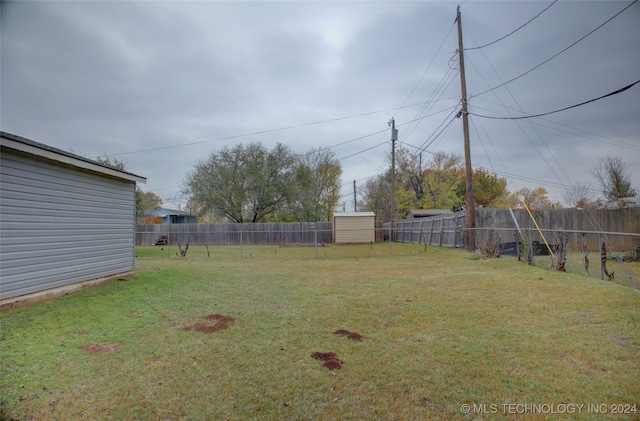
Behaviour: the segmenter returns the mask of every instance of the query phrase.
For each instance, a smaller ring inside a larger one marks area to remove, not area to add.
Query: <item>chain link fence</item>
[[[640,207],[606,210],[554,209],[537,210],[479,209],[476,214],[476,248],[480,253],[490,256],[511,255],[537,266],[554,269],[610,281],[640,289]],[[454,247],[466,247],[468,230],[465,211],[450,214],[394,221],[393,232],[394,241]]]
[[[476,238],[481,253],[490,256],[510,255],[539,267],[562,271],[614,282],[623,285],[640,289],[640,234],[628,233],[563,230],[542,230],[527,228],[518,230],[503,228],[481,228],[476,230]],[[511,241],[502,241],[505,237],[511,236]]]
[[[496,209],[480,209],[476,217],[476,247],[480,253],[493,256],[510,255],[534,265],[610,281],[640,289],[640,208],[599,211],[586,211],[570,209],[535,211]],[[234,224],[168,224],[138,225],[136,232],[136,245],[154,245],[175,247],[174,251],[180,252],[187,246],[227,245],[239,246],[240,255],[245,247],[255,245],[271,245],[279,247],[321,247],[335,244],[334,224],[330,221],[318,222]],[[372,251],[375,243],[388,242],[389,253],[393,253],[392,243],[396,242],[465,248],[469,231],[466,227],[466,212],[424,218],[397,220],[393,224],[376,221],[373,234],[366,236],[373,239],[370,245]]]

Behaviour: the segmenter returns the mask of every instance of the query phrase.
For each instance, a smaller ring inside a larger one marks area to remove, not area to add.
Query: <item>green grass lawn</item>
[[[138,420],[260,420],[315,419],[321,420],[554,419],[640,419],[640,291],[603,281],[531,267],[507,257],[485,260],[466,251],[406,244],[377,244],[312,248],[282,248],[262,246],[210,247],[211,258],[203,247],[192,247],[185,258],[175,257],[175,248],[139,247],[135,277],[0,314],[0,419],[86,420],[91,419]],[[213,326],[207,315],[228,315],[234,320],[211,334],[185,329],[198,323]],[[332,371],[310,356],[316,352],[335,352],[341,368]],[[361,342],[333,333],[339,328],[362,335]]]

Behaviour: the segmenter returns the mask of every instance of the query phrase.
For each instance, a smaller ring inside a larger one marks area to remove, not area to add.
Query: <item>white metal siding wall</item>
[[[99,175],[43,159],[38,159],[3,148],[0,157],[0,299],[11,298],[48,289],[126,272],[133,270],[135,254],[133,238],[135,226],[135,183]]]
[[[334,216],[335,243],[368,243],[375,240],[375,216]]]

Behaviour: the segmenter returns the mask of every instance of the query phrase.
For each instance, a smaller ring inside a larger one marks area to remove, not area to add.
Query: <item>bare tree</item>
[[[637,191],[631,184],[631,171],[627,164],[622,159],[615,157],[600,158],[597,163],[591,169],[591,173],[599,183],[603,194],[606,200],[611,201],[628,197],[632,197],[636,195]]]
[[[564,196],[564,200],[569,207],[592,208],[594,201],[594,189],[591,183],[578,181],[571,186],[565,189]]]
[[[180,253],[181,254],[176,253],[176,257],[177,256],[185,257],[188,251],[189,246],[190,242],[190,239],[187,235],[185,242],[185,246],[183,249],[182,244],[182,239],[178,238],[177,242]],[[207,250],[208,252],[208,248],[207,246]],[[184,239],[184,236],[180,236],[183,237]]]

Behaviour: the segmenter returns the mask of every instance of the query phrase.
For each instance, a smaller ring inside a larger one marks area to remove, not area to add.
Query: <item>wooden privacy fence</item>
[[[451,215],[439,215],[431,217],[399,220],[395,220],[393,229],[395,236],[394,241],[454,247],[463,247],[466,236],[465,232],[466,226],[466,212],[458,212]],[[388,230],[389,224],[385,224]]]
[[[570,250],[586,249],[597,250],[601,241],[600,236],[608,234],[612,239],[615,248],[621,250],[635,249],[637,239],[632,235],[613,235],[617,233],[626,234],[640,234],[640,208],[630,208],[599,210],[559,209],[532,210],[531,212],[543,235],[550,240],[560,232],[569,232],[569,244]],[[464,247],[467,229],[466,212],[462,211],[449,215],[440,215],[424,218],[398,220],[394,222],[393,237],[395,241],[455,247]],[[479,246],[490,230],[500,237],[500,242],[505,243],[516,241],[515,235],[518,227],[524,231],[532,233],[533,240],[543,241],[527,211],[523,209],[512,210],[514,216],[508,209],[478,209],[475,217],[477,242]],[[389,230],[389,223],[385,223],[383,228]]]
[[[193,245],[239,245],[243,244],[270,245],[276,244],[283,245],[301,245],[329,243],[333,242],[333,223],[329,221],[322,222],[274,223],[222,224],[164,224],[138,225],[136,232],[136,245],[152,245],[158,237],[163,235],[167,236],[167,241],[172,244],[188,242]]]
[[[630,208],[599,210],[565,209],[547,209],[530,211],[533,217],[548,241],[553,242],[560,232],[565,232],[569,234],[568,242],[569,250],[573,251],[585,248],[592,250],[598,250],[602,235],[611,237],[614,248],[618,250],[631,250],[635,248],[637,240],[633,235],[615,235],[619,234],[640,234],[640,208]],[[523,209],[513,210],[513,217],[508,209],[480,209],[476,214],[476,224],[478,244],[490,230],[495,230],[494,234],[499,235],[501,242],[511,242],[516,241],[515,235],[518,227],[524,231],[531,232],[534,240],[543,241],[530,215]]]

